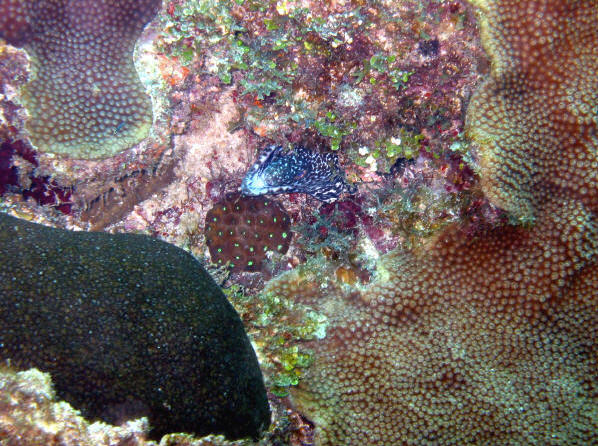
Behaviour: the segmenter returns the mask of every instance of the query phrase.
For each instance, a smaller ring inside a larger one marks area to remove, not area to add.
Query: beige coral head
[[[21,97],[30,117],[26,125],[31,141],[38,150],[80,158],[106,158],[135,145],[147,136],[153,120],[151,101],[140,81],[133,62],[133,52],[136,41],[146,24],[155,15],[161,4],[161,0],[108,0],[102,1],[80,0],[6,0],[0,3],[0,35],[11,44],[25,48],[31,59],[31,80],[23,89]]]
[[[593,0],[574,1],[538,0],[531,1],[503,0],[471,0],[478,8],[483,43],[492,63],[491,75],[474,94],[468,109],[466,132],[479,145],[482,185],[489,199],[496,205],[523,219],[532,219],[547,197],[554,194],[573,196],[594,210],[598,192],[598,89],[595,82],[598,69],[598,4]]]

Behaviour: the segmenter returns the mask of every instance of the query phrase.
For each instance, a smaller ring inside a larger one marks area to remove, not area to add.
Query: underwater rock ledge
[[[0,326],[0,359],[16,369],[37,368],[52,375],[57,395],[82,411],[85,417],[118,424],[128,419],[147,416],[151,426],[150,436],[157,439],[169,432],[188,432],[198,434],[221,433],[232,439],[257,436],[270,425],[270,413],[262,376],[257,360],[239,317],[216,284],[193,257],[175,246],[145,236],[65,231],[25,221],[0,213]]]

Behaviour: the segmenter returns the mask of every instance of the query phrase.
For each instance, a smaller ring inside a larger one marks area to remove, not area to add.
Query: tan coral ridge
[[[318,445],[489,444],[591,444],[598,431],[598,228],[595,213],[598,208],[598,183],[596,179],[598,156],[595,74],[598,63],[597,3],[593,1],[476,1],[484,44],[492,62],[492,76],[477,90],[468,110],[468,135],[480,148],[482,184],[488,198],[527,225],[480,228],[451,227],[418,253],[392,253],[379,262],[377,279],[367,289],[347,295],[331,282],[319,287],[309,270],[295,270],[269,283],[268,290],[306,301],[325,312],[332,323],[325,340],[310,342],[316,359],[293,394],[294,403],[316,425]]]
[[[66,155],[75,158],[90,159],[107,158],[135,145],[147,136],[153,120],[151,101],[140,81],[133,62],[133,53],[136,41],[147,23],[155,16],[161,4],[161,0],[120,0],[98,1],[82,0],[75,2],[63,0],[3,0],[0,4],[0,38],[27,51],[31,61],[31,79],[21,92],[21,98],[30,116],[26,126],[32,143],[41,151]]]

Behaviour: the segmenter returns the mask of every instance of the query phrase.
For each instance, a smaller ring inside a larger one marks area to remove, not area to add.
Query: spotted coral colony
[[[283,254],[287,252],[292,236],[290,229],[290,218],[282,206],[276,201],[259,197],[244,197],[239,194],[232,194],[219,202],[207,213],[205,227],[206,242],[210,251],[212,262],[221,265],[228,264],[234,271],[258,271],[262,269],[269,252]]]
[[[147,136],[153,119],[151,101],[140,81],[133,63],[133,52],[136,41],[146,24],[155,15],[161,4],[161,0],[148,0],[80,1],[75,4],[69,1],[5,0],[0,5],[0,35],[10,43],[25,49],[31,58],[32,78],[22,91],[21,98],[30,116],[27,125],[31,142],[41,151],[62,154],[75,158],[105,158],[133,146]]]
[[[335,202],[344,191],[351,194],[356,192],[355,187],[347,183],[344,173],[338,164],[338,157],[332,153],[321,154],[302,147],[296,147],[291,153],[285,153],[281,146],[270,146],[262,152],[257,163],[253,165],[247,173],[242,183],[241,189],[244,194],[249,195],[279,194],[286,193],[302,193],[310,195],[323,202]]]

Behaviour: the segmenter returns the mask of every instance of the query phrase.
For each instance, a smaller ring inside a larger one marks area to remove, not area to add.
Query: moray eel
[[[268,194],[299,193],[307,194],[321,201],[330,203],[336,201],[343,192],[354,194],[357,190],[356,186],[347,183],[344,171],[340,168],[336,154],[315,152],[303,147],[296,147],[292,152],[285,152],[281,146],[272,145],[265,149],[260,156],[259,160],[249,169],[241,185],[241,190],[244,195],[255,196]]]

